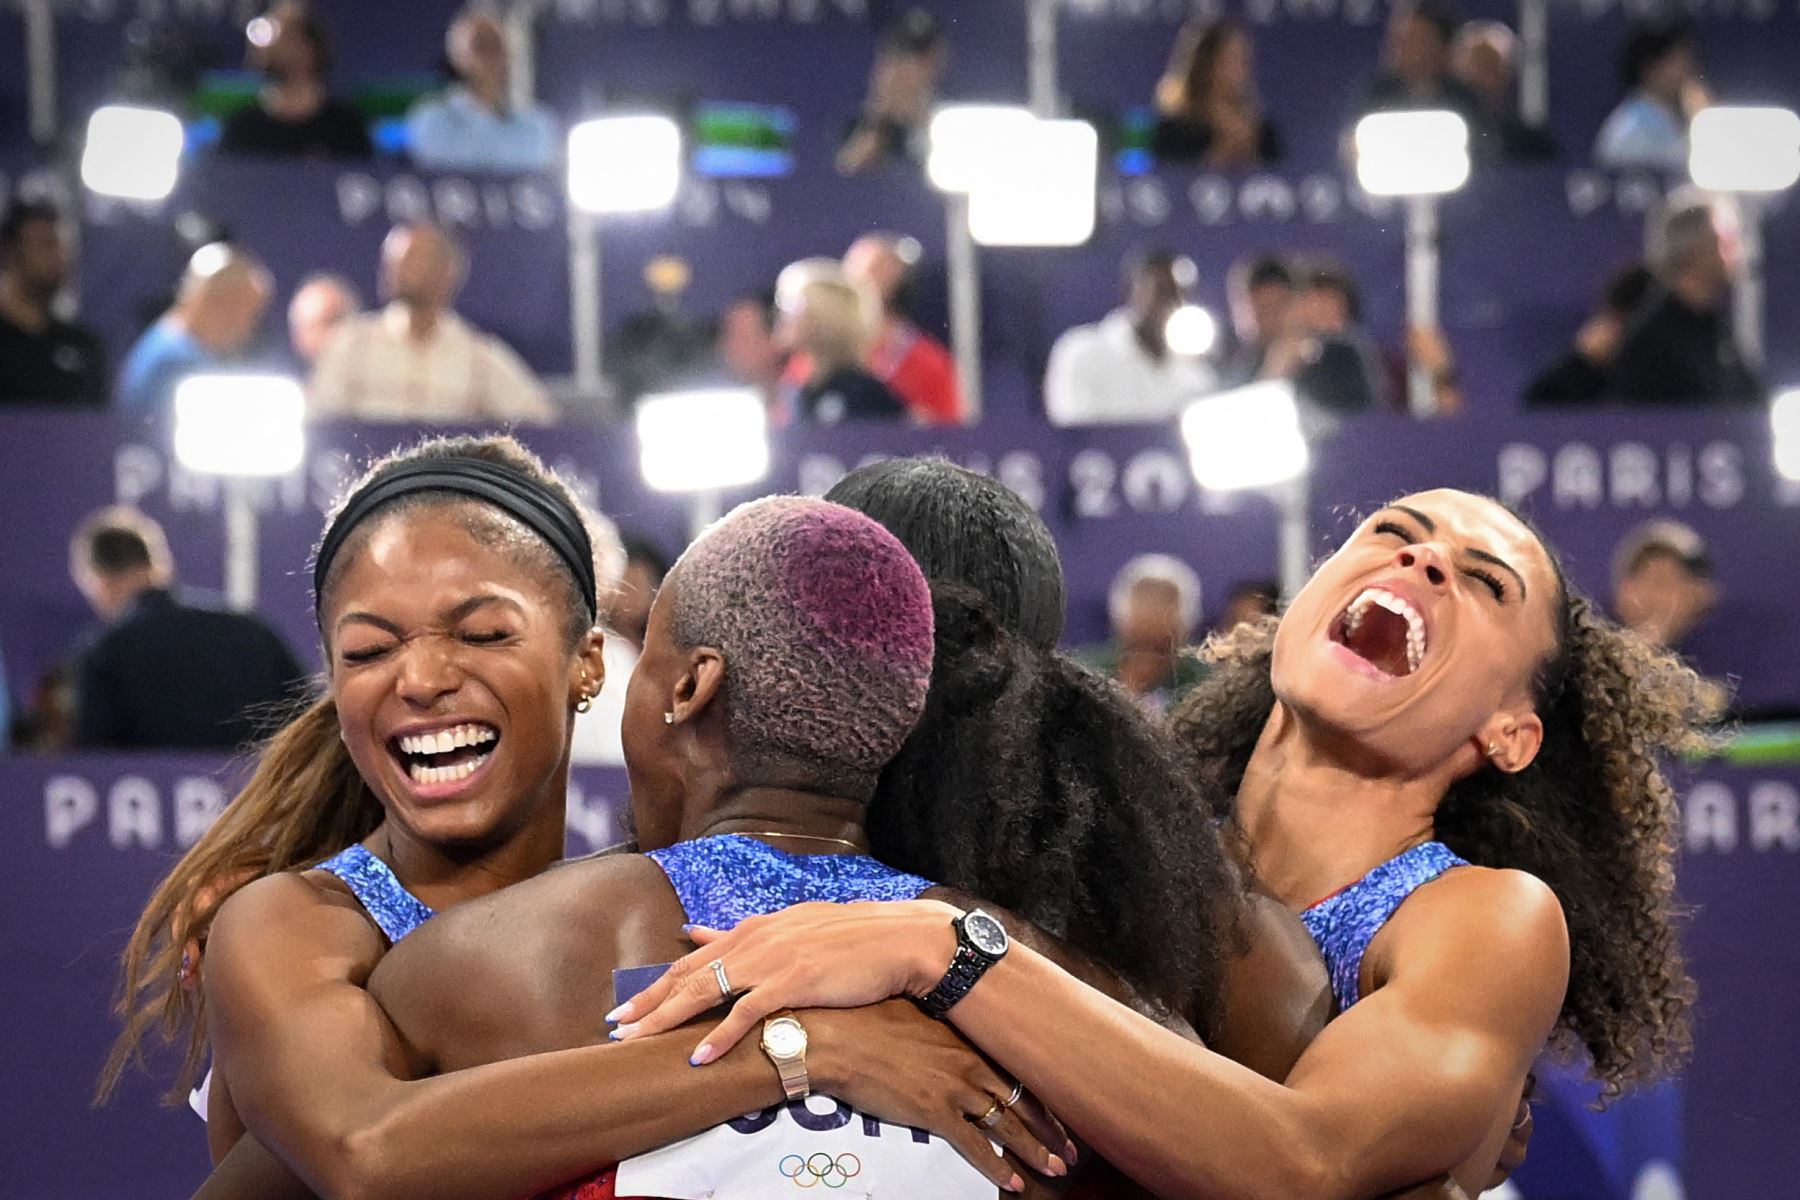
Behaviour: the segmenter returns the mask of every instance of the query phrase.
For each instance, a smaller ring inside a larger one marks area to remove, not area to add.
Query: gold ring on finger
[[[1001,1100],[995,1098],[989,1107],[980,1117],[976,1118],[976,1124],[985,1129],[991,1129],[999,1124],[1005,1112],[1005,1107]]]

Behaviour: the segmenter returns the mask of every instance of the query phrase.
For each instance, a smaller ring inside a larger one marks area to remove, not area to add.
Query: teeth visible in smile
[[[404,736],[399,739],[399,747],[405,753],[413,755],[447,753],[457,748],[481,746],[497,740],[497,732],[488,726],[476,724],[465,724],[453,728],[424,734]]]
[[[1408,626],[1406,645],[1409,673],[1417,670],[1428,647],[1425,624],[1421,615],[1404,599],[1382,588],[1368,588],[1359,594],[1346,611],[1345,628],[1347,634],[1354,634],[1371,604],[1377,604],[1387,611],[1403,618]]]
[[[408,765],[408,771],[411,778],[417,784],[425,785],[458,782],[471,776],[485,762],[488,755],[484,754],[476,758],[450,766],[432,767],[415,762]]]

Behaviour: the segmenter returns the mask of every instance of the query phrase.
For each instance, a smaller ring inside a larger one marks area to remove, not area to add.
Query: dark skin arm
[[[679,904],[655,864],[632,856],[575,864],[440,915],[383,958],[378,938],[349,902],[290,875],[248,887],[216,923],[206,964],[209,985],[223,1000],[215,1009],[216,1053],[233,1080],[234,1098],[251,1134],[229,1153],[202,1196],[505,1197],[529,1194],[782,1100],[777,1076],[753,1043],[728,1064],[729,1083],[688,1068],[689,1037],[677,1035],[641,1049],[607,1044],[602,1016],[611,1007],[613,967],[670,961],[686,949]],[[962,1119],[953,1093],[1005,1094],[997,1074],[948,1030],[916,1017],[940,1043],[924,1046],[904,1078],[861,1081],[838,1094],[869,1111],[937,1131],[1006,1183],[1015,1174]],[[1010,1120],[995,1133],[1030,1164],[1048,1166],[1050,1153],[1022,1122]],[[830,1080],[838,1016],[816,1018],[820,1083]],[[282,1178],[277,1168],[284,1160],[299,1178]]]
[[[1364,960],[1364,1000],[1329,1024],[1282,1085],[1179,1039],[1097,994],[1025,947],[1001,961],[949,1015],[958,1028],[1046,1100],[1107,1157],[1163,1194],[1355,1200],[1448,1171],[1469,1189],[1485,1183],[1509,1135],[1525,1074],[1555,1024],[1567,985],[1570,949],[1560,907],[1550,890],[1527,874],[1470,867],[1419,889],[1377,935]],[[726,1049],[765,1005],[816,1002],[850,1005],[873,994],[916,993],[940,979],[955,947],[939,905],[800,906],[724,933],[694,931],[703,948],[621,1014],[632,1036],[654,1033],[680,1021],[700,954],[722,960],[745,993],[705,1045]]]

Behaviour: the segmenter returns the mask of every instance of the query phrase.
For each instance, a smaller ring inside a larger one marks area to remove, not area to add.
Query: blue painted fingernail
[[[690,924],[685,924],[681,927],[684,935],[691,935],[692,931],[700,927],[698,924],[688,923]]]
[[[619,1005],[603,1019],[608,1023],[615,1024],[628,1015],[631,1005],[629,1001]]]
[[[695,1066],[704,1065],[712,1060],[714,1050],[710,1044],[701,1044],[690,1058],[690,1065]]]

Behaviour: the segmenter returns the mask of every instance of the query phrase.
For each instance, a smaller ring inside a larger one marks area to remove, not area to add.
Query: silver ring
[[[1009,1110],[1019,1102],[1023,1094],[1022,1083],[1015,1082],[1015,1086],[1007,1098],[999,1102],[1002,1110]]]
[[[728,980],[725,967],[722,960],[714,959],[709,964],[714,974],[722,999],[729,999],[734,995]]]

